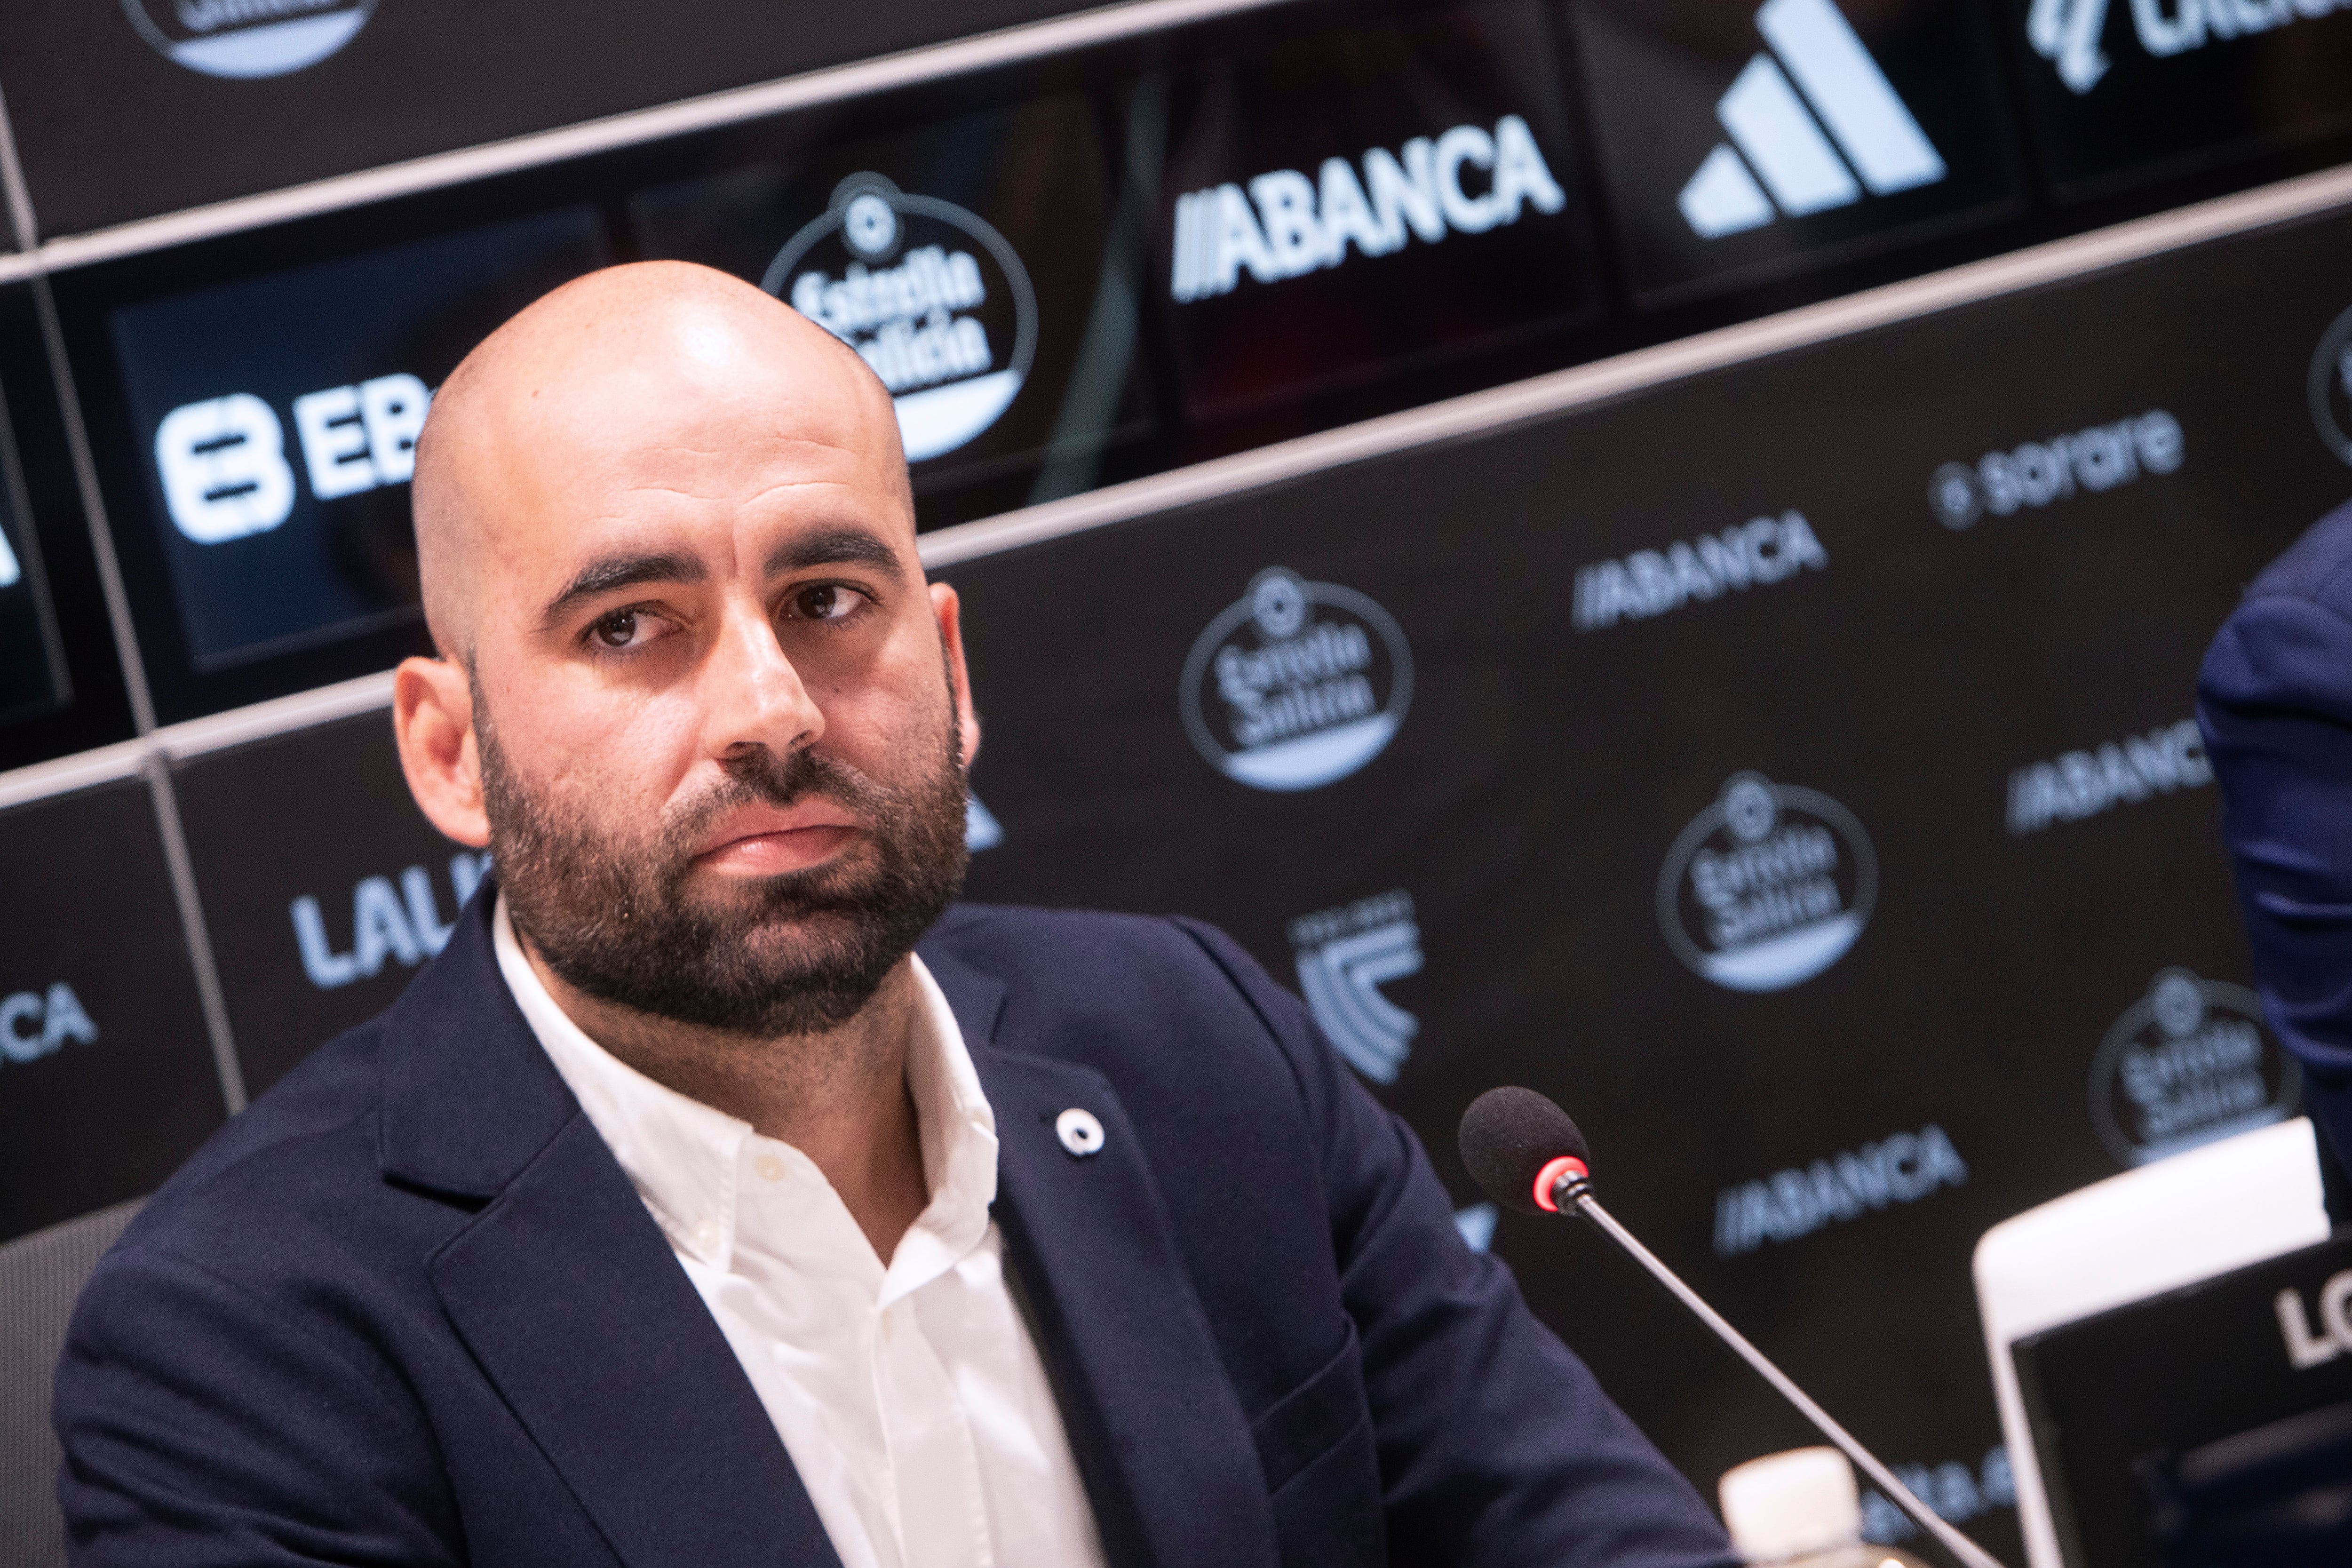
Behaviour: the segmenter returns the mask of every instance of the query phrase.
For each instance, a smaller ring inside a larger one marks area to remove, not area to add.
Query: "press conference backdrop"
[[[1208,917],[1300,990],[1354,1071],[1423,1135],[1463,1219],[1695,1480],[1807,1434],[1580,1232],[1495,1216],[1454,1163],[1451,1128],[1480,1089],[1528,1082],[1577,1112],[1621,1211],[1945,1511],[2013,1553],[2010,1486],[1968,1284],[1969,1247],[1991,1222],[2113,1172],[2293,1111],[2300,1084],[2259,1017],[2190,700],[2197,658],[2252,574],[2352,488],[2352,26],[2327,0],[1137,0],[1096,10],[886,1],[818,17],[735,2],[487,8],[444,0],[90,0],[0,11],[11,252],[0,278],[0,858],[14,889],[0,996],[0,1239],[139,1194],[330,1035],[382,1009],[442,943],[488,865],[427,827],[398,777],[382,671],[425,646],[406,490],[432,388],[495,322],[563,279],[619,259],[675,256],[735,271],[851,341],[895,395],[932,568],[961,588],[987,743],[975,773],[973,895]]]

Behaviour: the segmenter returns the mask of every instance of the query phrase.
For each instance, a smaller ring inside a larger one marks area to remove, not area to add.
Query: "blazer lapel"
[[[431,1275],[457,1332],[630,1568],[737,1568],[838,1564],[838,1559],[772,1425],[724,1336],[636,1194],[584,1115],[577,1115],[496,1203],[431,1260]]]
[[[478,1216],[425,1263],[457,1333],[628,1568],[838,1568],[839,1561],[777,1433],[726,1340],[637,1194],[538,1045],[499,976],[490,942],[486,890],[438,960],[411,986],[390,1017],[380,1150],[390,1179],[487,1203]]]
[[[1139,1140],[1106,1078],[1089,1068],[1013,1049],[1017,1028],[998,1038],[1003,986],[946,953],[923,955],[956,1015],[997,1121],[1000,1148],[996,1217],[1034,1321],[1110,1563],[1174,1568],[1273,1568],[1277,1556],[1273,1520],[1254,1439],[1176,1245],[1161,1196]],[[1074,1106],[1094,1113],[1106,1134],[1097,1153],[1076,1157],[1061,1145],[1055,1121]]]

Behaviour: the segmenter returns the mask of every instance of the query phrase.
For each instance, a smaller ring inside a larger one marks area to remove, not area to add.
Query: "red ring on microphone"
[[[1580,1179],[1589,1179],[1589,1168],[1583,1161],[1573,1156],[1563,1155],[1548,1162],[1538,1173],[1534,1184],[1534,1197],[1538,1207],[1548,1212],[1559,1213],[1559,1207],[1552,1195],[1554,1189],[1563,1178],[1572,1175]]]

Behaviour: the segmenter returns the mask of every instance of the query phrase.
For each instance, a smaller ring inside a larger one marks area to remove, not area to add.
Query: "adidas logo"
[[[1680,193],[1676,204],[1691,228],[1705,239],[1761,227],[1781,214],[1796,218],[1855,203],[1864,192],[1881,196],[1938,183],[1948,174],[1945,163],[1832,0],[1769,0],[1757,14],[1757,26],[1771,48],[1752,58],[1717,105],[1717,115],[1731,139],[1712,151]]]

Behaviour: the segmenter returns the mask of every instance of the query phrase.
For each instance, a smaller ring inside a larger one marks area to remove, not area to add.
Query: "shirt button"
[[[691,1231],[691,1240],[698,1248],[706,1251],[716,1249],[719,1240],[719,1227],[712,1220],[703,1219],[696,1223]]]
[[[1062,1111],[1055,1121],[1056,1134],[1063,1146],[1073,1156],[1083,1158],[1098,1152],[1105,1143],[1105,1131],[1097,1116],[1083,1108],[1072,1108]]]
[[[754,1160],[753,1167],[756,1173],[761,1180],[772,1183],[782,1181],[786,1172],[784,1162],[775,1154],[761,1154]]]
[[[895,1339],[896,1311],[895,1306],[889,1309],[885,1309],[881,1316],[881,1322],[883,1336],[886,1342]]]

